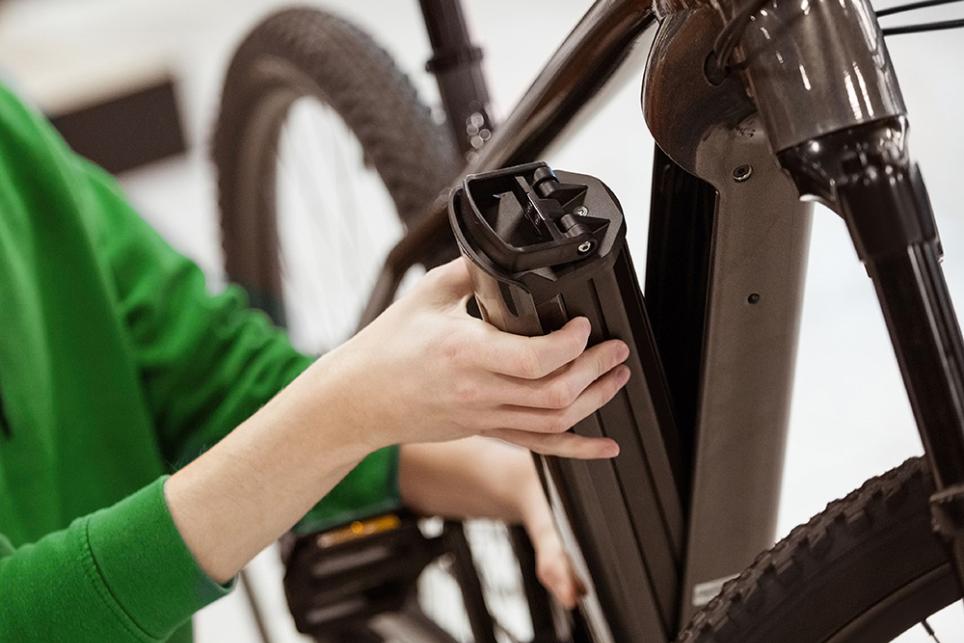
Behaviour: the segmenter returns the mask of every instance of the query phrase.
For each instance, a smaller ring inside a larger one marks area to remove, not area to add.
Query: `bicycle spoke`
[[[363,148],[351,130],[331,108],[316,101],[304,100],[293,105],[280,133],[276,160],[279,239],[284,297],[292,338],[301,349],[316,353],[324,352],[349,337],[366,302],[364,295],[377,278],[381,260],[402,232],[392,201],[376,172],[364,164]]]
[[[309,260],[313,258],[333,256],[329,237],[320,226],[307,234],[301,228],[306,222],[315,222],[314,212],[327,210],[326,204],[309,192],[306,183],[305,167],[309,160],[304,155],[300,145],[293,141],[291,123],[286,123],[278,163],[283,172],[278,179],[279,189],[279,211],[285,214],[279,218],[280,240],[284,250],[281,254],[285,288],[289,291],[285,298],[289,313],[309,307],[309,313],[305,315],[320,332],[315,332],[314,328],[292,328],[295,333],[311,339],[302,348],[319,353],[329,349],[332,344],[330,339],[338,323],[335,317],[336,307],[319,304],[319,293],[325,293],[320,284],[321,276]],[[296,167],[292,168],[287,164],[285,152],[295,151]],[[297,314],[291,322],[301,319]],[[319,334],[328,341],[318,339]]]
[[[340,211],[336,200],[322,188],[322,177],[328,176],[330,155],[327,151],[331,148],[330,141],[326,141],[328,147],[315,153],[320,140],[316,133],[316,120],[310,112],[302,111],[300,115],[303,122],[311,126],[312,134],[299,136],[299,152],[302,159],[300,165],[302,176],[301,183],[307,206],[303,212],[305,225],[311,229],[311,234],[299,237],[301,243],[311,240],[324,240],[324,246],[321,252],[305,247],[302,253],[314,259],[299,277],[310,283],[310,291],[315,295],[298,304],[305,305],[311,303],[312,313],[309,318],[321,315],[327,322],[323,328],[327,348],[344,339],[345,318],[343,302],[347,301],[346,285],[348,270],[346,264],[353,257],[345,252],[343,240],[343,219],[346,213]],[[335,274],[331,274],[330,267],[335,268]]]
[[[929,623],[927,619],[925,619],[920,623],[927,633],[936,643],[940,643],[940,641],[936,635],[934,630]]]

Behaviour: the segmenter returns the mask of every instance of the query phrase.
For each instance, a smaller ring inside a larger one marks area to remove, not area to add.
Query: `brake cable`
[[[883,35],[886,36],[942,30],[964,27],[964,19],[955,19],[951,20],[941,21],[911,25],[904,25],[896,27],[884,28],[882,30]]]
[[[920,0],[922,1],[912,2],[905,4],[881,9],[875,11],[877,17],[879,18],[899,13],[936,6],[960,2],[963,0]]]
[[[706,65],[707,76],[713,82],[721,82],[730,71],[744,69],[747,64],[747,60],[732,64],[729,62],[733,52],[756,13],[772,0],[751,0],[745,7],[736,12],[732,18],[726,23],[714,42],[713,48]],[[882,28],[882,35],[887,36],[959,28],[964,27],[964,18],[918,24]],[[963,1],[963,0],[920,0],[918,1],[882,9],[875,12],[878,18],[904,12]]]

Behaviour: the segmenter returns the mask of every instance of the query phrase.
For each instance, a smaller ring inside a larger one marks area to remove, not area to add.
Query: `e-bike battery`
[[[450,221],[462,254],[468,259],[477,303],[484,319],[504,331],[532,336],[558,329],[571,318],[584,315],[592,325],[590,344],[616,337],[629,344],[631,379],[611,402],[570,429],[579,435],[612,437],[620,444],[621,454],[613,460],[589,461],[536,457],[557,520],[580,570],[590,580],[590,592],[580,605],[597,640],[664,641],[671,639],[676,617],[684,536],[683,511],[678,492],[680,475],[675,428],[663,372],[626,240],[626,227],[620,205],[610,190],[595,177],[553,170],[544,163],[534,163],[467,177],[451,196]]]

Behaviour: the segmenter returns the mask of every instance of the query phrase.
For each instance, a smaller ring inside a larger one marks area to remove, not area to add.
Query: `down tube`
[[[717,593],[723,581],[740,571],[774,542],[808,248],[812,205],[800,202],[797,189],[775,161],[765,133],[754,115],[735,126],[720,126],[710,131],[700,144],[695,167],[698,176],[713,186],[717,193],[706,271],[706,301],[694,434],[693,471],[681,611],[682,622]]]

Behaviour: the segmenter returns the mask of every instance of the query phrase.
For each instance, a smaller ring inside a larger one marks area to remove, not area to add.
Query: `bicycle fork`
[[[942,250],[931,207],[919,169],[906,152],[906,118],[894,117],[823,136],[780,153],[780,161],[794,176],[802,192],[826,201],[844,218],[856,248],[877,293],[938,491],[930,498],[934,529],[949,547],[964,588],[964,343],[940,264]]]
[[[821,201],[844,217],[859,256],[875,286],[937,489],[931,500],[934,530],[948,544],[962,589],[964,585],[964,343],[940,266],[941,247],[931,208],[919,170],[908,154],[906,108],[884,39],[869,1],[800,2],[796,0],[772,0],[745,25],[738,50],[743,84],[732,74],[718,82],[706,77],[704,66],[720,28],[738,16],[739,2],[701,0],[693,5],[655,0],[662,25],[650,62],[644,103],[650,127],[662,147],[683,167],[696,172],[701,142],[716,124],[735,122],[746,115],[739,102],[751,97],[780,165],[790,174],[802,198]],[[672,109],[675,104],[700,106],[682,115]],[[686,82],[676,82],[681,70],[690,70]],[[674,91],[659,91],[665,82]]]
[[[964,588],[964,343],[940,265],[941,246],[929,200],[918,168],[908,153],[906,109],[881,32],[867,0],[804,3],[777,0],[759,14],[745,33],[741,44],[750,88],[781,165],[790,173],[802,196],[822,201],[844,218],[860,258],[874,284],[938,491],[930,498],[934,529],[948,545]],[[732,16],[731,7],[723,10],[724,20]]]

